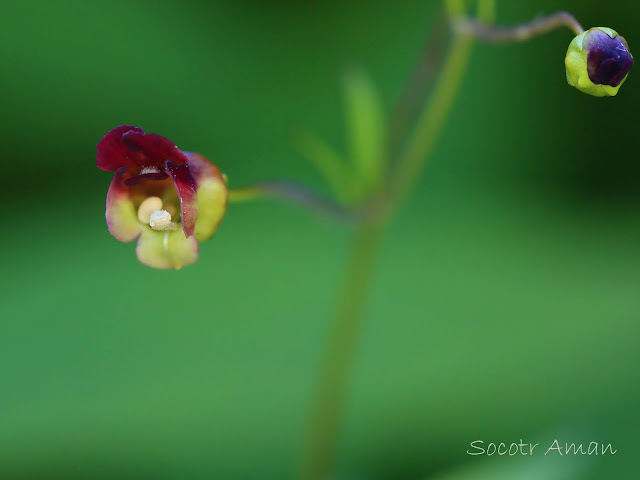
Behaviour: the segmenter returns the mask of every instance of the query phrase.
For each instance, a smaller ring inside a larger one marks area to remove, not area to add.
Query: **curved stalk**
[[[259,200],[267,198],[279,198],[297,204],[321,214],[342,222],[352,222],[364,218],[364,212],[354,208],[347,208],[321,195],[315,191],[303,185],[297,183],[285,181],[272,181],[259,183],[246,187],[229,189],[229,202],[245,202]]]
[[[579,35],[585,31],[573,15],[565,11],[561,11],[550,15],[539,18],[527,23],[509,27],[488,25],[471,18],[460,17],[454,21],[454,28],[462,34],[469,35],[479,39],[491,42],[500,43],[519,41],[525,41],[549,32],[558,28],[566,27],[572,30],[575,35]]]

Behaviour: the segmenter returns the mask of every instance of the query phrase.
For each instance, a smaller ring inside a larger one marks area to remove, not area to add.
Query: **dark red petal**
[[[151,173],[142,174],[128,178],[125,182],[126,186],[131,186],[136,185],[144,181],[149,180],[163,180],[167,178],[167,174],[163,172],[157,172]]]
[[[181,205],[181,220],[184,233],[188,237],[192,235],[194,231],[195,225],[198,215],[198,206],[196,188],[195,182],[189,170],[188,165],[179,165],[171,161],[166,161],[165,172],[172,178],[180,199]]]
[[[123,125],[110,130],[101,140],[97,146],[96,165],[101,169],[107,171],[114,171],[121,167],[135,165],[131,154],[131,150],[123,143],[123,135],[127,132],[142,133],[143,129],[128,125]]]
[[[189,159],[170,141],[162,136],[154,134],[146,134],[140,130],[135,132],[128,132],[123,135],[123,142],[131,151],[136,152],[134,157],[139,166],[155,166],[159,168],[163,168],[166,161],[171,161],[179,165],[185,164]]]

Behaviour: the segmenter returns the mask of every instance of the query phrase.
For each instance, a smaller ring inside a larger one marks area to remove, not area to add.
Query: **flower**
[[[138,127],[123,125],[108,132],[97,145],[96,165],[102,170],[115,172],[107,194],[106,207],[106,219],[109,231],[118,241],[129,242],[138,239],[136,250],[137,257],[143,264],[156,268],[177,269],[196,262],[198,258],[198,242],[211,238],[225,215],[228,196],[225,180],[217,167],[200,154],[180,151],[169,139],[153,134],[148,134]]]
[[[625,38],[621,36],[615,31],[606,27],[594,27],[575,37],[569,46],[565,60],[567,80],[569,84],[588,94],[595,96],[615,96],[625,79],[634,61]]]

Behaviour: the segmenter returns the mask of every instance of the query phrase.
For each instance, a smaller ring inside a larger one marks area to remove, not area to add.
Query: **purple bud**
[[[595,85],[608,85],[616,88],[623,80],[629,71],[634,62],[633,58],[630,54],[626,40],[621,36],[617,35],[613,38],[603,31],[596,28],[592,28],[587,33],[584,39],[584,45],[589,53],[587,59],[587,70],[589,78]]]

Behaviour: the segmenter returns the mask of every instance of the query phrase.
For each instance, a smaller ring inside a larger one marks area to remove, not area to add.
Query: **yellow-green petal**
[[[228,192],[226,184],[221,173],[218,168],[201,155],[196,153],[185,152],[189,158],[188,167],[196,183],[197,198],[199,213],[196,221],[194,233],[195,238],[199,241],[207,240],[213,236],[224,216],[226,212],[228,200]]]
[[[124,184],[124,173],[116,171],[114,175],[107,194],[106,207],[106,219],[109,231],[116,239],[125,242],[130,242],[136,239],[140,233],[142,226],[139,221],[134,207],[134,203],[129,190]]]
[[[136,248],[136,254],[139,261],[144,264],[151,267],[161,269],[178,269],[196,262],[198,258],[198,245],[194,236],[186,237],[182,229],[178,229],[171,231],[155,231],[149,228],[145,228],[139,238]]]

